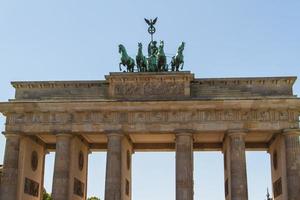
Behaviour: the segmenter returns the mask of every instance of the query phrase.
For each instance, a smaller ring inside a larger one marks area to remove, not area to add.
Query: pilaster
[[[19,163],[20,141],[20,136],[16,134],[5,134],[6,138],[6,142],[4,160],[3,172],[2,176],[1,185],[0,199],[7,200],[15,200],[17,199],[18,191],[18,175]]]

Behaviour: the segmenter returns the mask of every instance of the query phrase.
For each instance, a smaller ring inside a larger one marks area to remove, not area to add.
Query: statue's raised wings
[[[150,26],[156,25],[154,24],[156,23],[158,18],[156,17],[154,20],[150,19],[151,20],[144,18],[144,19],[146,23]]]

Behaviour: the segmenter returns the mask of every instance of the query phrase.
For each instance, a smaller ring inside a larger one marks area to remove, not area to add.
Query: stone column
[[[176,134],[176,200],[193,200],[194,193],[193,188],[193,134],[187,131],[181,131]]]
[[[57,134],[56,137],[56,148],[55,161],[54,170],[53,181],[52,192],[52,196],[54,200],[69,200],[69,182],[70,184],[69,178],[70,174],[69,173],[70,162],[71,156],[70,157],[71,140],[72,136],[69,134]]]
[[[6,134],[6,145],[5,149],[4,162],[2,178],[1,184],[0,199],[5,200],[15,200],[17,199],[18,191],[18,174],[19,156],[20,136],[15,134]]]
[[[300,130],[298,129],[288,129],[283,132],[285,146],[286,162],[287,187],[288,194],[288,200],[299,200],[300,196]]]
[[[106,170],[105,191],[105,200],[121,200],[122,186],[121,181],[121,174],[122,168],[121,163],[122,163],[121,159],[122,155],[122,144],[123,134],[119,133],[108,133],[107,136],[108,141],[107,144],[107,155]]]
[[[225,188],[228,189],[228,194],[229,200],[248,200],[247,181],[246,165],[245,146],[245,140],[246,130],[230,130],[227,134],[227,139],[226,137],[227,144],[225,152],[225,164],[227,169],[228,177],[225,183]]]

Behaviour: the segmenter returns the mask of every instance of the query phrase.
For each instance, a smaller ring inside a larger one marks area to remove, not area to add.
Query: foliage
[[[53,200],[50,194],[47,193],[45,189],[43,191],[43,200]]]
[[[96,197],[92,196],[94,197],[90,197],[86,200],[100,200],[100,198]]]

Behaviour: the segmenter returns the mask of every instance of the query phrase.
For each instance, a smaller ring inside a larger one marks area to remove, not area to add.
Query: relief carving
[[[189,111],[154,111],[116,112],[111,112],[107,111],[99,112],[94,111],[92,112],[54,113],[50,112],[30,113],[12,113],[7,116],[7,123],[10,124],[34,123],[32,124],[41,123],[51,123],[55,124],[58,123],[60,124],[73,123],[132,123],[130,124],[139,123],[155,123],[162,122],[160,123],[177,122],[196,122],[219,121],[225,120],[228,121],[285,121],[298,123],[298,113],[295,111],[287,111],[265,110],[261,111],[253,110],[193,110]]]
[[[121,96],[134,97],[155,96],[182,96],[185,94],[184,91],[184,83],[176,83],[168,82],[170,83],[162,82],[157,83],[149,82],[140,83],[136,82],[138,83],[127,83],[125,84],[121,83],[115,84],[114,89],[114,95],[116,96],[123,97]]]
[[[24,193],[32,196],[37,197],[39,196],[39,183],[35,181],[28,178],[25,178],[24,189]]]
[[[78,196],[83,197],[84,197],[84,189],[85,191],[84,187],[85,189],[84,185],[86,185],[78,179],[76,178],[74,178],[74,180],[73,193]]]

